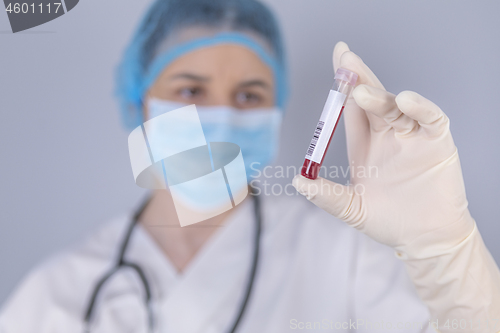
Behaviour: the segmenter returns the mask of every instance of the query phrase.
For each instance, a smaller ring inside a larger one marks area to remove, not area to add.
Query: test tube
[[[302,176],[313,180],[317,178],[326,153],[336,128],[345,106],[348,97],[356,83],[358,75],[355,73],[343,68],[339,68],[335,75],[333,88],[331,89],[317,125],[312,139],[307,151],[301,173]]]

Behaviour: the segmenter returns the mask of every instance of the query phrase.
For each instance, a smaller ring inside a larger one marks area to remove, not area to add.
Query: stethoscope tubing
[[[91,333],[91,325],[95,310],[98,296],[106,283],[116,273],[123,268],[129,268],[136,272],[140,279],[143,286],[145,302],[147,308],[148,318],[148,332],[153,333],[155,328],[155,324],[152,306],[152,296],[150,285],[144,272],[138,264],[129,262],[125,260],[125,254],[133,231],[146,207],[147,207],[151,199],[149,194],[135,212],[120,244],[118,257],[115,265],[104,274],[97,282],[93,290],[84,315],[84,333]],[[253,252],[253,257],[249,277],[244,295],[243,301],[241,302],[239,311],[232,324],[229,333],[235,333],[242,319],[251,296],[258,267],[260,252],[260,244],[262,229],[261,203],[259,197],[252,191],[255,221],[255,228]]]

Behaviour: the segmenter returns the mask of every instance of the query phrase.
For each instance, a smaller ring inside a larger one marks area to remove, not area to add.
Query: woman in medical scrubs
[[[495,319],[500,319],[500,272],[483,243],[468,209],[458,157],[448,126],[448,118],[436,105],[415,93],[406,91],[396,96],[388,93],[370,69],[342,41],[335,46],[333,61],[335,69],[343,67],[359,74],[358,85],[347,102],[345,117],[349,157],[358,165],[375,166],[379,170],[376,178],[366,178],[351,174],[351,185],[363,185],[363,194],[319,178],[314,181],[297,176],[293,184],[304,197],[249,196],[235,208],[193,226],[181,228],[169,190],[157,190],[136,214],[137,224],[131,229],[134,211],[116,219],[77,246],[45,262],[26,277],[0,311],[0,333],[37,332],[147,332],[151,326],[157,332],[285,332],[299,329],[353,331],[433,332],[437,331],[498,332],[500,323],[494,328]],[[266,167],[275,155],[286,94],[286,78],[283,47],[275,19],[268,9],[255,0],[158,0],[148,10],[125,53],[117,75],[117,89],[125,125],[130,131],[149,120],[185,105],[196,104],[207,142],[225,141],[239,144],[247,170]]]

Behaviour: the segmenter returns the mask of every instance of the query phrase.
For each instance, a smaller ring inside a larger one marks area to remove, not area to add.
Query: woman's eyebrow
[[[181,79],[188,79],[201,82],[206,82],[210,80],[210,78],[190,73],[179,73],[181,74],[177,74],[170,77],[170,80]]]
[[[251,80],[243,82],[238,85],[240,88],[244,88],[254,86],[259,86],[267,90],[271,89],[270,88],[270,85],[264,81],[259,79],[254,79],[256,80]]]

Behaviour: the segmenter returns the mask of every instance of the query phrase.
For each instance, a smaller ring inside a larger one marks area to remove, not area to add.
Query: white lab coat
[[[390,248],[375,242],[314,206],[302,197],[262,197],[263,229],[260,261],[253,292],[239,330],[240,333],[305,331],[408,332],[434,332],[428,325],[429,314],[425,306],[419,299],[402,263],[395,256]],[[251,200],[245,200],[229,217],[227,223],[212,236],[182,274],[178,274],[173,266],[145,230],[139,225],[133,233],[125,258],[142,266],[151,285],[158,332],[192,333],[196,332],[215,333],[226,332],[233,321],[243,296],[252,259],[252,236],[254,229],[254,215]],[[82,332],[82,320],[87,303],[96,282],[113,264],[117,254],[117,247],[130,220],[130,215],[112,221],[80,245],[45,262],[28,275],[4,305],[0,313],[0,333],[57,333]],[[134,273],[124,269],[106,285],[96,308],[95,332],[146,332],[147,328],[142,286]]]

